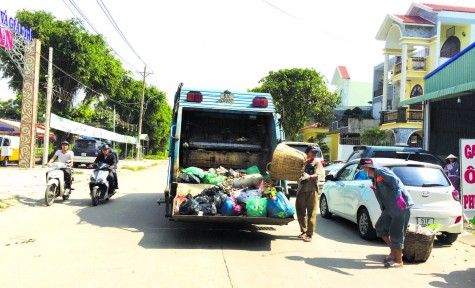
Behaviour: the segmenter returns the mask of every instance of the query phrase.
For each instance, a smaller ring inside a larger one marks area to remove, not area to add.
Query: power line
[[[145,66],[146,64],[138,54],[127,39],[119,27],[111,14],[102,0],[96,0],[96,1],[101,8],[101,9],[104,13],[108,19],[111,23],[114,28],[118,33],[127,45],[133,52],[142,62]],[[71,1],[73,0],[69,0]]]
[[[97,29],[95,29],[94,25],[90,22],[83,12],[81,11],[79,7],[73,0],[69,0],[73,6],[80,15],[80,17],[78,17],[70,7],[66,4],[65,0],[62,1],[76,18],[83,18],[86,22],[94,31],[97,35],[101,35],[100,34]],[[123,57],[112,47],[108,44],[107,43],[108,48],[112,51],[126,64],[131,67],[136,71],[138,70],[134,65],[129,62]]]

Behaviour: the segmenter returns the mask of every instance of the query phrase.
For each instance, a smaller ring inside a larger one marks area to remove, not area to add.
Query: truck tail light
[[[187,101],[190,102],[198,102],[198,103],[202,102],[203,98],[202,93],[198,91],[191,91],[187,93]]]
[[[257,96],[253,99],[252,104],[253,107],[258,107],[267,108],[268,106],[268,101],[265,97],[261,97]]]
[[[459,223],[462,219],[462,216],[457,216],[457,217],[454,223],[455,224]]]
[[[452,192],[452,196],[455,201],[460,201],[460,198],[459,193],[455,188]]]

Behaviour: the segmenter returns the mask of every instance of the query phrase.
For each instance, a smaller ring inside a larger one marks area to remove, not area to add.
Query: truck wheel
[[[9,162],[8,156],[5,156],[3,161],[2,162],[3,167],[4,166],[8,166]]]

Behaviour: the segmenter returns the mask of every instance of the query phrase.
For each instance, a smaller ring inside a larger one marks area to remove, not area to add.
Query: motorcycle
[[[97,206],[101,201],[106,201],[110,199],[116,192],[114,187],[115,187],[114,183],[115,179],[113,179],[109,180],[108,177],[110,173],[109,165],[106,163],[96,163],[93,165],[94,169],[90,177],[89,189],[90,187],[90,195],[92,202],[93,206]]]
[[[45,204],[50,207],[54,202],[56,197],[61,197],[65,200],[68,200],[71,192],[71,189],[65,187],[65,173],[71,173],[71,169],[69,166],[70,161],[69,160],[65,163],[55,162],[50,165],[51,170],[46,173],[46,178],[47,186],[45,192]],[[72,174],[71,178],[72,180]]]

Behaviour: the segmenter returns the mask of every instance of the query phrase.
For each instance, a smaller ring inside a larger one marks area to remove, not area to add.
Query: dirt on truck
[[[267,93],[241,92],[222,90],[187,88],[180,84],[174,98],[173,116],[170,136],[168,178],[165,194],[166,216],[175,221],[189,221],[262,224],[275,225],[284,225],[294,220],[291,204],[284,195],[287,195],[285,180],[272,178],[266,171],[267,165],[271,162],[273,153],[277,145],[284,140],[280,122],[280,115],[276,112],[271,95]]]

